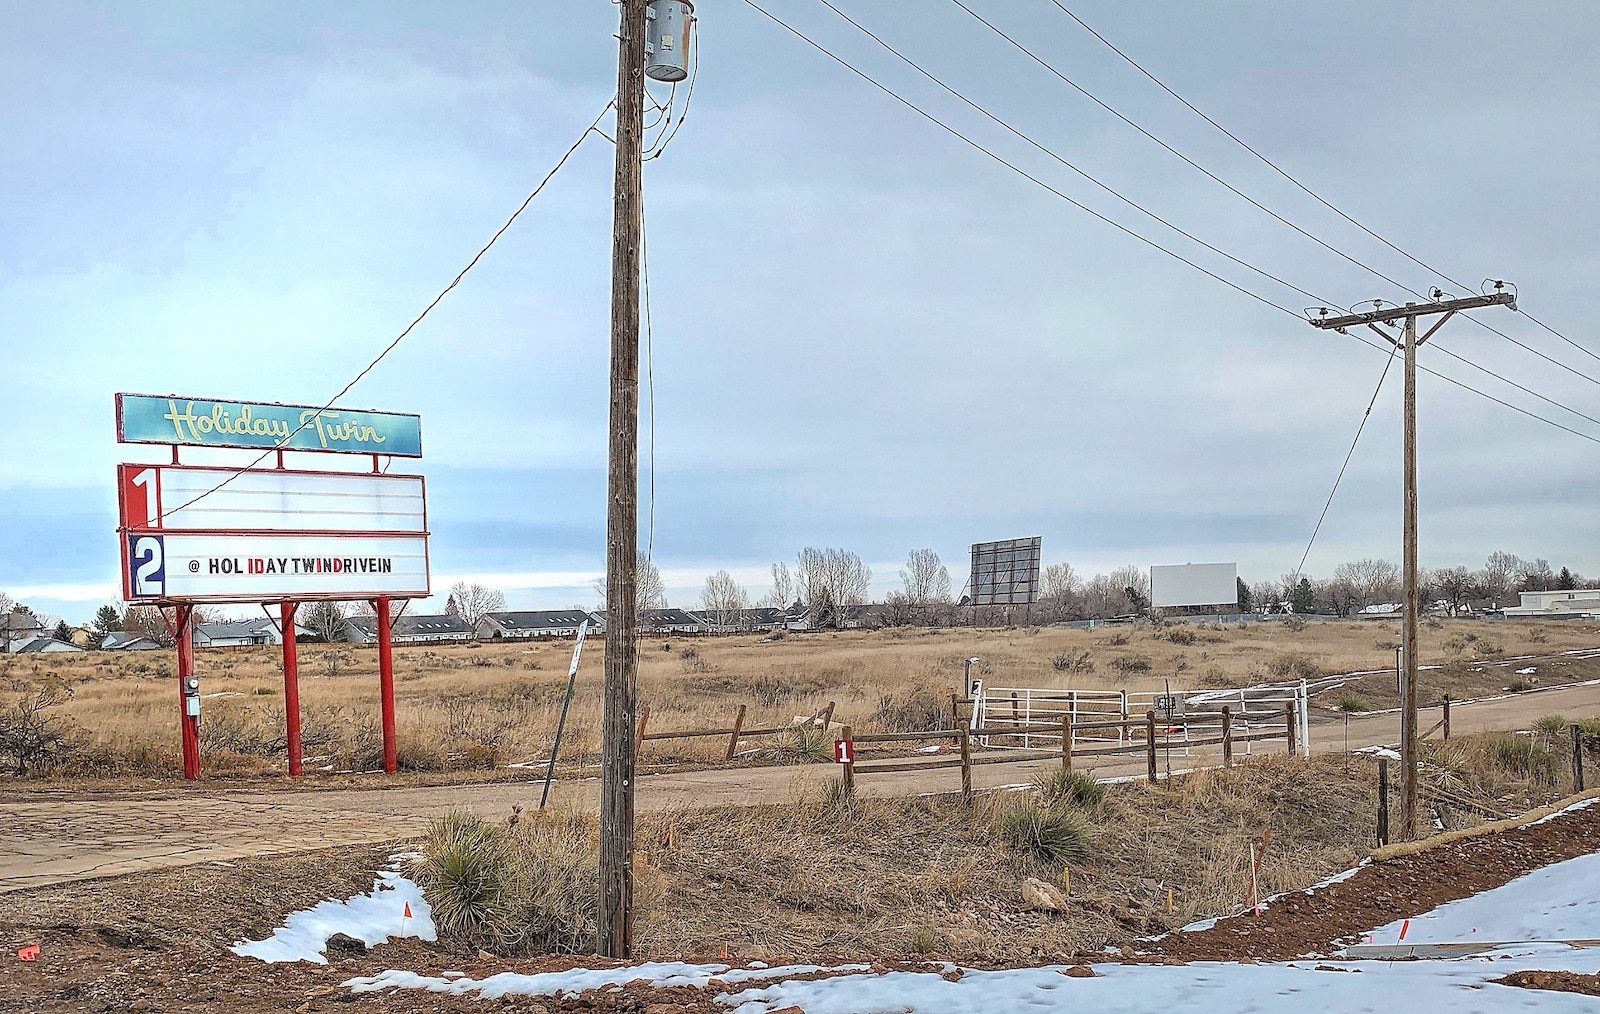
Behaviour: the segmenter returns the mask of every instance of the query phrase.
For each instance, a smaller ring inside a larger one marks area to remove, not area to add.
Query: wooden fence
[[[635,755],[638,756],[644,742],[683,739],[727,737],[725,760],[731,761],[735,757],[740,742],[745,739],[787,734],[798,728],[815,728],[827,730],[832,720],[836,703],[829,701],[825,707],[807,719],[790,725],[748,729],[744,727],[748,706],[739,704],[729,728],[651,732],[647,731],[651,712],[648,706],[640,708],[635,735]]]
[[[851,727],[843,727],[839,738],[850,745],[841,764],[844,794],[854,794],[856,780],[863,776],[910,771],[929,771],[960,768],[962,796],[969,802],[972,796],[972,768],[976,765],[1059,759],[1063,770],[1072,771],[1074,758],[1145,754],[1147,779],[1153,783],[1158,777],[1158,751],[1163,744],[1182,748],[1221,745],[1224,767],[1233,767],[1236,745],[1269,740],[1284,740],[1291,755],[1296,752],[1297,714],[1292,702],[1279,713],[1258,712],[1252,717],[1280,719],[1283,727],[1235,734],[1233,726],[1234,714],[1227,705],[1214,713],[1191,713],[1183,718],[1185,739],[1175,741],[1172,736],[1181,726],[1159,721],[1153,709],[1140,718],[1074,722],[1067,716],[1056,722],[1025,725],[1016,722],[924,732],[882,733],[854,736]],[[958,754],[945,756],[862,758],[856,752],[861,745],[956,741]],[[1051,750],[974,753],[976,738],[1046,736],[1059,738],[1059,747]],[[1077,749],[1077,733],[1116,730],[1126,742],[1122,745]],[[1189,724],[1204,726],[1214,720],[1217,735],[1197,739],[1189,736]]]

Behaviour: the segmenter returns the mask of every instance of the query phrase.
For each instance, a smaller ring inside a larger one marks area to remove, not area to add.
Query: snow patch
[[[1233,1012],[1273,1012],[1287,1009],[1360,1012],[1391,1010],[1398,998],[1407,998],[1432,1014],[1531,1010],[1560,1014],[1594,1010],[1594,999],[1580,994],[1538,993],[1487,982],[1518,969],[1592,969],[1600,958],[1600,950],[1560,950],[1477,960],[1394,962],[1293,962],[1263,965],[1202,963],[1178,966],[1095,964],[1093,978],[1068,977],[1061,966],[993,971],[966,969],[954,982],[930,972],[892,972],[775,983],[718,996],[736,1014],[766,1014],[795,1005],[809,1014],[989,1014],[996,1011],[1070,1012],[1093,1011],[1097,1014],[1143,1014],[1150,1011],[1208,1009]]]
[[[1373,944],[1397,944],[1402,926],[1406,926],[1405,944],[1477,942],[1496,943],[1600,939],[1600,852],[1543,867],[1498,887],[1442,905],[1432,911],[1406,920],[1396,920],[1372,931],[1366,939]]]
[[[1394,749],[1382,746],[1371,746],[1356,749],[1352,751],[1354,753],[1371,755],[1379,758],[1396,761],[1401,760],[1401,755]]]
[[[1527,675],[1537,673],[1537,666],[1530,666],[1514,671],[1518,675]]]
[[[283,926],[263,941],[237,941],[231,948],[234,953],[272,963],[302,961],[327,964],[326,945],[331,936],[342,933],[372,946],[400,937],[415,937],[429,942],[437,938],[429,907],[418,886],[395,870],[387,870],[380,873],[371,892],[343,900],[327,899],[309,909],[290,913]],[[410,919],[404,915],[408,903],[411,911]]]
[[[1578,801],[1550,814],[1521,826],[1535,826],[1557,818],[1565,814],[1587,808],[1600,802],[1600,797]]]
[[[621,985],[639,979],[648,979],[657,987],[686,986],[705,987],[711,979],[736,984],[757,980],[778,979],[826,970],[822,966],[796,965],[769,968],[760,963],[741,969],[721,964],[699,965],[680,962],[647,962],[642,964],[605,969],[577,968],[560,972],[532,973],[499,973],[479,980],[463,977],[425,976],[410,971],[390,969],[373,976],[352,978],[341,984],[357,993],[375,992],[390,988],[417,989],[453,996],[475,994],[482,999],[497,999],[508,996],[553,996]],[[838,966],[840,971],[861,971],[871,966],[857,964]]]

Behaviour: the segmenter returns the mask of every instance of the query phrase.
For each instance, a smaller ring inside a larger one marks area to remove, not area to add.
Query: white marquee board
[[[376,597],[426,597],[430,592],[426,535],[338,535],[135,532],[123,534],[123,597],[129,601],[182,600],[221,602],[254,602],[284,599],[354,599]]]
[[[250,470],[162,465],[124,464],[117,467],[121,526],[126,530],[266,532],[303,532],[426,533],[425,482],[421,476],[284,470]]]
[[[1155,607],[1226,605],[1237,603],[1237,563],[1232,563],[1151,566],[1151,604]]]

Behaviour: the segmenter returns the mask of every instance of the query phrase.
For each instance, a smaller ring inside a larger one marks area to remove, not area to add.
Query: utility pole
[[[602,956],[625,959],[631,953],[632,923],[635,755],[633,746],[636,701],[637,631],[636,567],[637,542],[638,386],[643,111],[647,0],[624,0],[620,3],[619,52],[616,100],[615,175],[612,275],[606,591],[600,814],[599,892],[596,951]]]
[[[1329,317],[1325,307],[1311,325],[1346,333],[1349,327],[1364,325],[1404,352],[1403,575],[1404,616],[1402,645],[1403,671],[1401,690],[1401,756],[1402,776],[1400,840],[1415,840],[1418,829],[1417,747],[1418,743],[1417,693],[1419,604],[1416,449],[1416,351],[1459,311],[1497,305],[1515,305],[1515,295],[1502,292],[1497,281],[1494,294],[1446,300],[1434,289],[1434,301],[1423,304],[1408,303],[1403,307],[1378,308],[1363,313]],[[1441,315],[1419,338],[1417,331],[1417,318]],[[1403,330],[1399,338],[1378,325],[1403,321]]]

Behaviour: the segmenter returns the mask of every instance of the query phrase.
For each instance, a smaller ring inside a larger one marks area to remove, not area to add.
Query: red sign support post
[[[298,691],[298,664],[295,619],[298,603],[286,601],[280,604],[283,677],[286,724],[286,747],[289,775],[296,778],[302,775],[302,752],[300,714]]]
[[[183,774],[186,781],[200,778],[199,709],[198,680],[195,673],[193,605],[179,603],[176,607],[176,639],[177,653]]]
[[[378,643],[382,733],[384,770],[389,774],[397,771],[396,731],[390,610],[390,600],[386,597],[379,597],[373,603],[376,616],[376,631]]]

